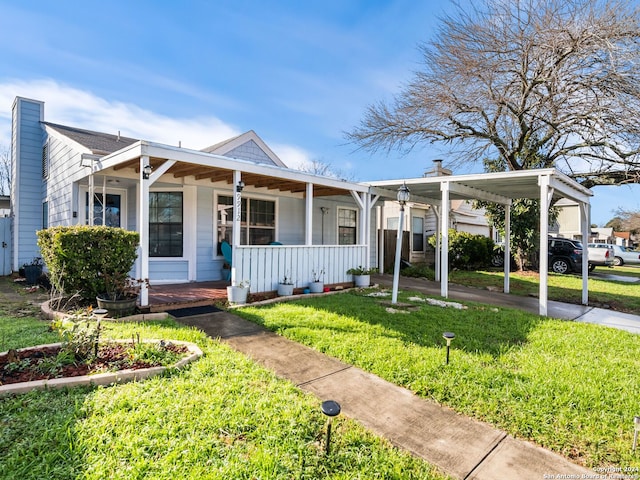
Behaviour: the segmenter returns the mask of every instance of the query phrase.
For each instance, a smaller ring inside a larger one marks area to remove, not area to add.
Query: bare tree
[[[576,0],[487,0],[485,5],[474,2],[475,9],[457,6],[456,13],[443,19],[434,39],[420,46],[424,64],[390,104],[382,102],[369,106],[359,126],[346,135],[366,150],[397,149],[405,152],[424,142],[447,142],[456,155],[453,166],[498,156],[507,170],[555,167],[587,186],[640,182],[640,24],[640,13],[626,1]],[[537,153],[531,157],[525,151]]]
[[[346,181],[355,181],[354,177],[351,173],[346,173],[341,169],[335,167],[331,164],[314,158],[310,163],[300,166],[299,170],[304,172],[338,179]]]
[[[11,163],[9,151],[0,144],[0,195],[10,195],[11,177]]]
[[[618,208],[615,213],[616,217],[607,223],[607,227],[613,227],[617,231],[621,231],[640,232],[640,211],[629,210],[622,208]]]

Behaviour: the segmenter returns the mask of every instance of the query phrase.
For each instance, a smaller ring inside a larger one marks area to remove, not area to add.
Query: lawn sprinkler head
[[[325,445],[325,452],[328,456],[330,449],[331,429],[333,416],[334,417],[341,413],[341,409],[340,404],[332,400],[328,400],[321,403],[323,404],[321,406],[322,413],[328,417],[327,426],[327,431]]]

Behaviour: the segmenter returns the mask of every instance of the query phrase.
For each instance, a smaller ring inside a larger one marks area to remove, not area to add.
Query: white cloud
[[[309,154],[301,148],[294,146],[282,144],[270,144],[269,146],[284,163],[287,167],[295,169],[303,169],[312,165]]]
[[[67,86],[50,79],[24,81],[0,81],[0,145],[8,150],[11,139],[11,107],[16,96],[20,96],[45,102],[45,121],[116,134],[119,130],[121,135],[178,146],[179,141],[184,148],[200,149],[243,133],[234,127],[213,116],[201,116],[189,118],[171,118],[141,107],[133,103],[111,102],[88,91]],[[273,144],[272,148],[285,164],[293,168],[308,161],[309,155],[297,146],[282,144]]]

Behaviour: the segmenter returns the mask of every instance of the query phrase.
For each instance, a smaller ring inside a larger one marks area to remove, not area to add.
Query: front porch
[[[149,290],[149,305],[144,310],[153,313],[192,307],[210,306],[216,303],[228,301],[226,287],[231,283],[226,281],[206,281],[175,284],[167,284],[152,286]],[[326,285],[332,290],[346,289],[353,286],[353,282],[342,282]],[[254,293],[254,298],[264,299],[276,297],[278,293],[275,290],[271,291]],[[303,294],[303,288],[295,288],[294,295]]]
[[[150,312],[161,312],[174,309],[211,305],[217,302],[224,302],[227,298],[226,286],[230,283],[226,281],[207,281],[205,282],[196,282],[173,284],[153,285],[149,290],[149,303],[148,308]]]

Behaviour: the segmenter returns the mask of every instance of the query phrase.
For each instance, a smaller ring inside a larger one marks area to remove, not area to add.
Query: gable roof
[[[287,168],[287,167],[280,159],[252,129],[246,132],[237,136],[202,149],[203,152],[216,154],[232,158],[235,158]]]
[[[90,150],[93,154],[100,155],[106,155],[112,153],[132,144],[140,140],[127,137],[93,131],[67,126],[46,122],[42,123]]]

